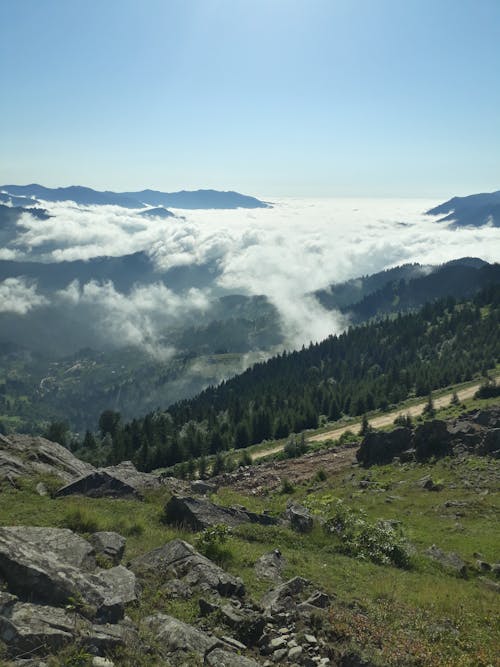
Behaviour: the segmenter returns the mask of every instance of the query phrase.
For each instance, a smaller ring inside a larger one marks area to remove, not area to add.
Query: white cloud
[[[46,298],[37,293],[37,289],[35,284],[30,284],[23,278],[8,278],[0,283],[0,312],[24,315],[33,309],[47,303]]]
[[[422,213],[439,202],[426,200],[340,199],[288,199],[275,202],[274,208],[258,209],[178,211],[183,217],[163,219],[142,217],[135,211],[115,206],[79,206],[69,202],[43,203],[53,217],[43,221],[24,214],[19,223],[19,235],[13,248],[29,257],[38,256],[47,261],[82,259],[105,255],[117,256],[139,251],[147,251],[162,271],[178,266],[199,265],[210,262],[218,267],[215,285],[230,291],[266,295],[281,313],[289,345],[296,346],[342,329],[346,323],[338,314],[325,312],[308,294],[333,282],[377,271],[405,262],[439,263],[465,255],[474,255],[490,261],[498,261],[500,254],[500,229],[489,226],[478,229],[452,229]],[[162,301],[173,304],[178,296],[171,292],[161,297],[149,288],[143,293],[138,287],[131,299],[116,292],[112,287],[89,285],[79,289],[79,298],[103,305],[107,302],[114,317],[122,322],[123,336],[130,340],[136,338],[149,339],[158,333],[157,319],[166,328],[171,321],[148,305]]]

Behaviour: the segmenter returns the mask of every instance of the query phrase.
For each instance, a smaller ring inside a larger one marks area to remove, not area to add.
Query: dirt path
[[[428,400],[426,399],[405,409],[400,408],[369,419],[371,425],[376,428],[380,428],[392,424],[397,416],[403,414],[407,414],[415,418],[421,414]],[[306,437],[306,442],[322,442],[331,439],[337,439],[344,433],[348,431],[356,431],[359,427],[359,423],[352,423],[338,427],[333,427],[319,434]],[[478,383],[457,391],[458,398],[462,401],[473,397],[480,386],[480,383]],[[285,446],[281,444],[255,453],[251,456],[254,460],[262,458],[281,451]],[[434,399],[434,404],[437,409],[449,405],[451,399],[454,392],[450,391]]]

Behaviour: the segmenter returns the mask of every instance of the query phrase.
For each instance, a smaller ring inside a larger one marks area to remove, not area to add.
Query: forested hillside
[[[290,433],[317,426],[321,414],[335,421],[343,415],[359,415],[376,408],[384,409],[411,396],[425,396],[430,390],[471,379],[475,374],[496,366],[500,357],[500,286],[491,286],[468,301],[457,301],[451,297],[425,306],[418,312],[363,325],[293,353],[284,353],[264,363],[257,364],[242,374],[206,390],[193,399],[178,402],[167,410],[150,413],[145,418],[121,425],[118,414],[108,411],[102,415],[100,425],[108,447],[110,462],[131,458],[142,468],[168,466],[180,461],[234,447],[238,448],[270,438],[286,437]]]

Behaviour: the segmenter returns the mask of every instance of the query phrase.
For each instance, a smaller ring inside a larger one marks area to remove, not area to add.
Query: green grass
[[[325,498],[338,498],[354,510],[366,513],[367,520],[392,519],[399,521],[414,550],[409,569],[384,566],[339,553],[338,542],[317,524],[309,535],[296,534],[284,526],[265,526],[246,524],[232,531],[224,545],[230,556],[223,561],[226,569],[244,580],[249,595],[258,600],[271,584],[255,576],[254,563],[264,553],[279,548],[287,562],[285,576],[303,575],[333,598],[332,610],[324,623],[330,637],[344,645],[362,646],[375,664],[432,667],[484,667],[498,664],[496,650],[500,640],[498,622],[500,608],[498,593],[487,587],[475,567],[476,552],[489,562],[498,560],[500,499],[500,461],[470,456],[464,459],[450,458],[423,464],[411,463],[380,466],[364,469],[357,466],[329,474],[327,478],[296,484],[292,494],[277,491],[266,496],[245,496],[227,488],[221,488],[212,500],[223,505],[241,504],[253,511],[269,510],[274,516],[283,513],[289,497],[317,508]],[[149,494],[144,502],[134,500],[40,497],[35,490],[37,478],[17,489],[5,485],[0,491],[0,524],[70,527],[84,535],[93,530],[117,530],[128,537],[124,562],[180,536],[194,544],[194,535],[162,524],[163,509],[169,495],[165,490]],[[187,600],[172,599],[154,577],[145,586],[140,604],[128,611],[136,622],[155,610],[171,614],[189,623],[195,622],[198,616],[197,596]],[[433,543],[445,551],[456,551],[469,564],[468,577],[462,578],[426,558],[424,552]],[[423,490],[418,481],[427,474],[444,485],[440,492]],[[466,505],[446,507],[448,501],[458,501]],[[370,485],[360,485],[361,480],[368,480]],[[44,478],[46,485],[51,486],[51,480]]]

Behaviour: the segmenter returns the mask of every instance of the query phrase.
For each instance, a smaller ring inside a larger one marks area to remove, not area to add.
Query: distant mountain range
[[[136,192],[126,192],[98,191],[88,187],[74,186],[55,188],[48,188],[35,183],[27,185],[6,185],[0,186],[0,201],[16,206],[33,204],[41,200],[53,202],[69,200],[82,205],[116,205],[128,208],[143,208],[147,206],[162,207],[170,207],[184,209],[224,209],[247,208],[266,208],[271,205],[253,197],[245,195],[232,191],[202,190],[167,193],[148,189]]]
[[[490,193],[483,193],[462,197],[454,197],[446,202],[427,211],[427,215],[441,215],[440,222],[450,222],[454,228],[468,226],[477,227],[490,224],[496,227],[500,227],[500,190]]]

